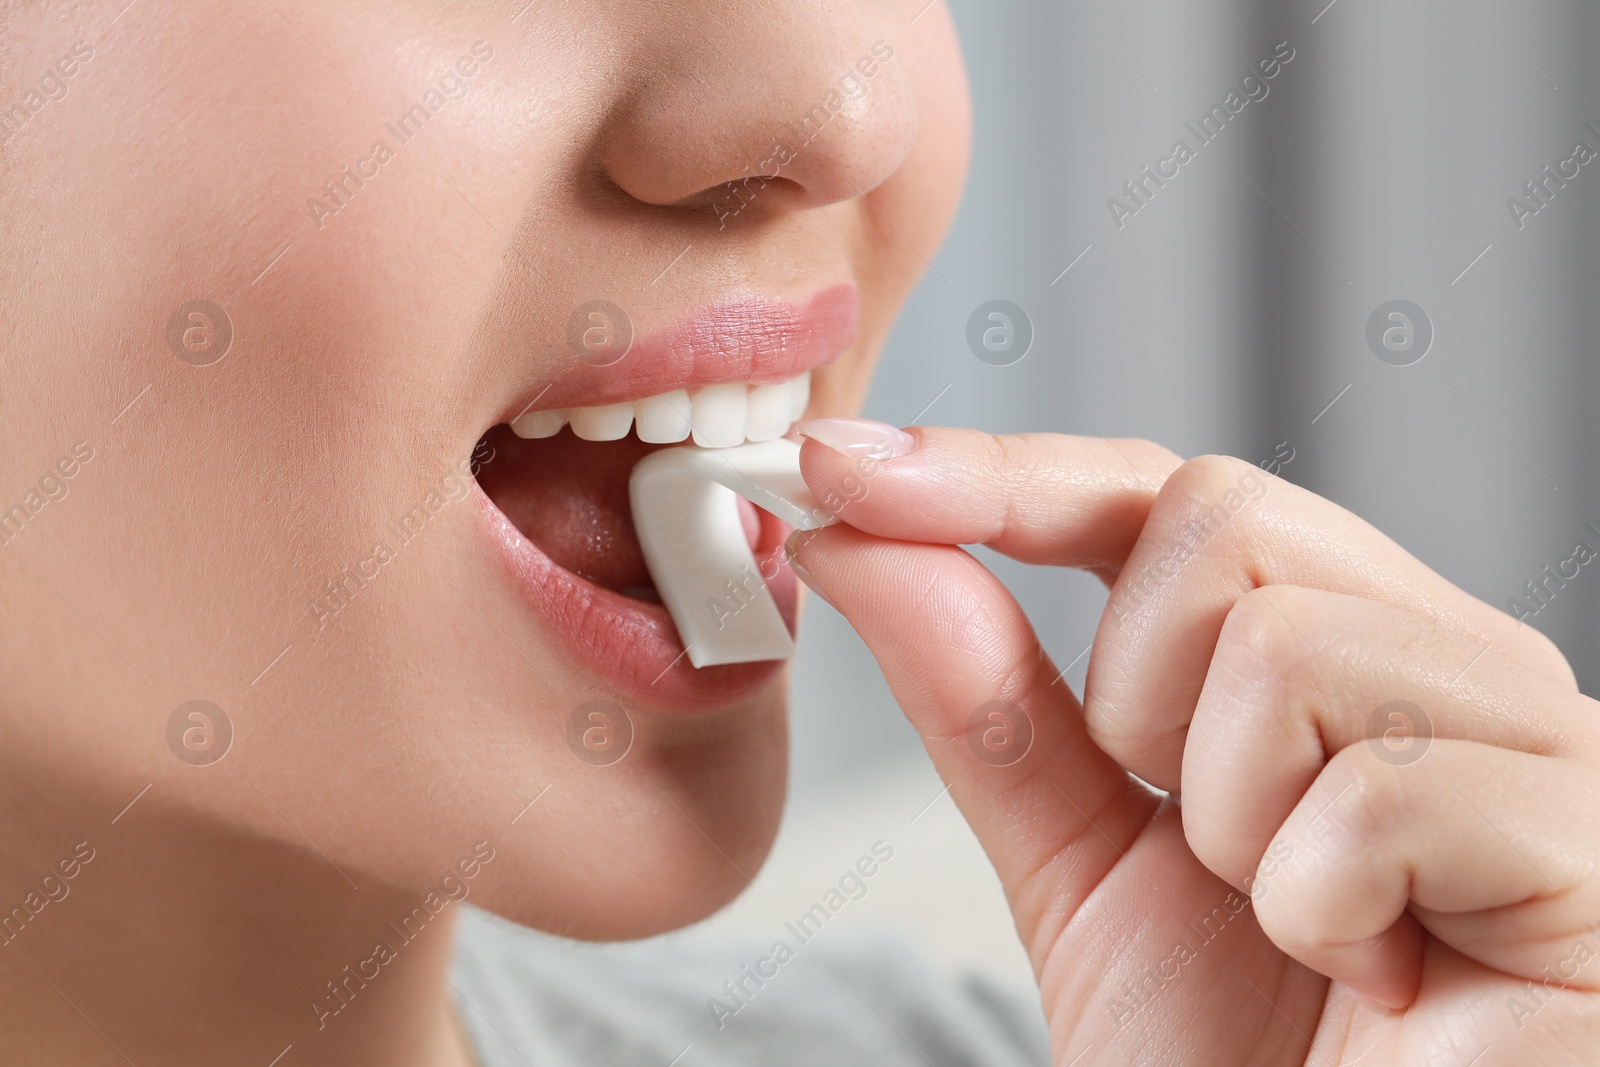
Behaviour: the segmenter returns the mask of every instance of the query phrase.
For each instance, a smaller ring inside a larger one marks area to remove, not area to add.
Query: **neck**
[[[78,1065],[161,1063],[170,1067],[222,1063],[295,1066],[373,1063],[403,1067],[463,1067],[467,1062],[445,992],[453,918],[449,909],[430,915],[409,893],[361,880],[359,890],[312,848],[232,835],[163,810],[157,795],[145,796],[113,824],[104,810],[30,800],[12,782],[0,810],[0,1062],[44,1062]]]

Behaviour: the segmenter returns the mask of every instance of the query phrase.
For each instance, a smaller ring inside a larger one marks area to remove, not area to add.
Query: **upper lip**
[[[781,381],[830,363],[855,341],[860,300],[854,285],[843,283],[821,290],[803,305],[764,296],[709,305],[662,330],[635,337],[625,356],[609,366],[595,366],[568,355],[568,362],[546,381],[533,387],[506,411],[503,422],[530,411],[632,401],[668,392],[724,383]]]

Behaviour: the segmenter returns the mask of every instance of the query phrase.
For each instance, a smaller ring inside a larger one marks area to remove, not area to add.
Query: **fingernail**
[[[802,422],[796,428],[797,433],[851,458],[893,459],[906,455],[914,449],[916,441],[910,434],[887,424],[871,420],[846,418],[821,418]]]

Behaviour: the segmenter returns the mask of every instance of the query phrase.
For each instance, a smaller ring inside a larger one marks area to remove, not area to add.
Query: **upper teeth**
[[[733,447],[748,441],[766,441],[782,437],[801,416],[810,398],[810,371],[774,384],[727,383],[702,387],[692,394],[683,390],[607,405],[527,412],[510,422],[513,433],[522,438],[552,437],[569,423],[578,438],[593,441],[617,440],[627,436],[636,423],[639,440],[649,443],[676,443],[692,437],[696,445],[717,448]]]

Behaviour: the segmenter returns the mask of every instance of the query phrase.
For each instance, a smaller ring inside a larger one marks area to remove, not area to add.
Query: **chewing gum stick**
[[[736,497],[741,496],[800,530],[816,529],[838,521],[823,509],[805,484],[799,469],[800,446],[781,439],[723,449],[682,446],[655,451],[638,463],[630,478],[630,500],[638,538],[656,589],[672,617],[694,667],[791,658],[795,645],[763,579],[745,534]]]

